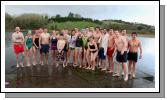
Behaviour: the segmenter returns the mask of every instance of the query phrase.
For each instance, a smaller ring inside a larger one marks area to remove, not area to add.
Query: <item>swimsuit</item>
[[[122,56],[120,51],[117,51],[116,60],[119,62],[127,62],[127,51],[124,51],[123,55]]]
[[[88,38],[87,37],[83,37],[82,39],[83,43],[83,46],[86,51],[88,48]]]
[[[129,50],[128,55],[128,60],[131,60],[137,62],[138,57],[138,53],[136,52],[130,52]]]
[[[104,49],[105,48],[101,47],[99,49],[98,55],[100,60],[101,59],[106,59],[106,56],[104,54]]]
[[[39,48],[39,37],[38,38],[35,38],[34,43],[33,45],[35,46],[36,49],[37,49],[37,47]],[[35,45],[37,45],[35,46]],[[36,46],[38,46],[36,47]]]
[[[107,55],[110,57],[112,57],[114,52],[114,47],[113,49],[110,47],[108,47],[107,50]]]
[[[51,50],[57,50],[57,38],[56,37],[52,37],[51,42]]]
[[[95,46],[93,45],[89,45],[90,49],[95,49]],[[95,53],[97,50],[93,51],[90,52]]]
[[[41,53],[45,53],[45,54],[49,52],[49,44],[41,44]]]
[[[29,50],[32,46],[33,44],[33,41],[31,37],[28,37],[27,41],[26,39],[26,46]]]
[[[14,44],[13,46],[15,54],[18,54],[24,52],[24,45],[22,44]]]

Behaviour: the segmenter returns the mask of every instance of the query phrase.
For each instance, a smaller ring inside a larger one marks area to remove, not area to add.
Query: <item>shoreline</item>
[[[145,34],[139,34],[136,36],[141,37],[146,37],[151,38],[155,38],[155,35]],[[129,36],[131,36],[131,34],[126,34]]]

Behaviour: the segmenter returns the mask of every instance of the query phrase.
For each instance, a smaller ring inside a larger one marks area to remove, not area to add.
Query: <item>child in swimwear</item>
[[[51,41],[51,45],[52,55],[53,61],[53,65],[55,65],[56,61],[56,57],[57,47],[57,43],[58,39],[57,34],[55,30],[52,31],[52,36],[50,37]]]
[[[25,36],[25,42],[26,54],[27,66],[31,66],[30,61],[30,54],[32,50],[33,42],[31,30],[29,30],[27,34],[27,36]]]
[[[64,35],[61,33],[57,42],[57,52],[58,50],[57,59],[57,68],[59,66],[59,62],[63,61],[63,67],[65,67],[64,60],[64,49],[66,41],[64,39]]]

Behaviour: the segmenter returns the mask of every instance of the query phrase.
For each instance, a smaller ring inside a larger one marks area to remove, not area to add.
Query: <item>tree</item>
[[[71,11],[68,15],[68,17],[73,18],[74,16],[74,15]]]
[[[56,18],[60,18],[61,16],[62,15],[58,14],[57,13]]]

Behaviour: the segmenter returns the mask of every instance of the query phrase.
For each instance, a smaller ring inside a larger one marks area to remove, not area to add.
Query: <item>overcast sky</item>
[[[68,12],[77,13],[79,14],[83,17],[102,20],[109,19],[114,19],[126,21],[131,22],[137,22],[146,24],[151,25],[155,25],[154,23],[155,11],[154,6],[148,5],[73,5],[39,5],[35,6],[25,5],[11,5],[9,6],[5,6],[5,12],[6,12],[12,15],[19,15],[25,13],[31,13],[46,14],[50,16],[56,16],[54,15],[59,14],[62,16],[66,16],[70,13]]]

